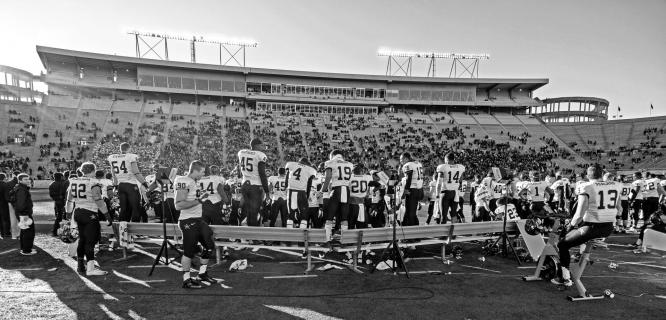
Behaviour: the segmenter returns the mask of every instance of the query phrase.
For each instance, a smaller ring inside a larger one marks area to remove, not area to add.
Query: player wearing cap
[[[243,198],[242,210],[244,215],[247,219],[247,226],[259,226],[259,213],[261,204],[269,199],[269,194],[268,181],[266,173],[266,166],[267,158],[265,154],[260,150],[264,149],[263,143],[260,139],[254,138],[250,143],[251,149],[243,149],[238,152],[239,165],[242,176],[242,184],[241,191]]]
[[[125,142],[120,145],[120,149],[121,153],[110,155],[107,159],[111,167],[114,180],[117,183],[118,195],[120,202],[120,221],[127,221],[138,222],[142,220],[143,212],[141,204],[141,195],[139,189],[139,184],[142,184],[148,190],[148,185],[141,174],[138,167],[138,155],[131,153],[131,149],[129,144]]]
[[[174,182],[175,188],[175,208],[181,211],[179,219],[179,227],[182,233],[183,252],[183,256],[181,261],[183,274],[183,288],[192,289],[202,288],[202,281],[212,284],[218,282],[207,274],[207,265],[215,247],[212,230],[204,220],[202,206],[208,195],[200,189],[199,180],[205,175],[205,166],[199,161],[192,161],[190,165],[188,174],[185,176],[177,177]],[[199,242],[203,247],[203,252],[201,252],[201,265],[199,271],[198,278],[192,278],[190,274],[190,270],[192,266],[192,260],[196,254],[200,251]]]
[[[286,178],[282,178],[282,182],[286,182],[288,209],[290,213],[287,228],[296,224],[303,228],[307,228],[307,223],[311,218],[308,213],[309,204],[308,199],[312,188],[312,184],[318,172],[311,166],[309,161],[305,158],[301,158],[298,162],[288,162],[282,170],[286,170]]]
[[[569,249],[584,244],[590,240],[597,238],[608,237],[613,231],[613,224],[617,215],[621,213],[621,207],[618,202],[620,198],[621,188],[621,184],[614,181],[601,181],[603,170],[599,165],[589,166],[587,172],[590,182],[583,183],[578,186],[576,192],[578,195],[578,204],[576,212],[567,228],[571,230],[558,243],[559,258],[561,266],[561,275],[560,279],[553,279],[552,282],[559,285],[572,286],[571,275],[569,270],[570,264],[570,256]]]
[[[95,259],[94,250],[101,237],[100,217],[99,213],[104,215],[108,215],[108,210],[102,196],[102,185],[99,180],[95,178],[96,166],[90,162],[86,162],[81,165],[81,170],[84,175],[81,177],[73,177],[70,181],[67,193],[67,203],[66,207],[67,215],[71,217],[72,222],[71,227],[78,230],[79,237],[77,250],[78,272],[87,276],[98,276],[105,275],[108,273],[100,269],[95,265]],[[112,220],[112,216],[107,217],[110,226]],[[87,264],[83,262],[87,259]]]

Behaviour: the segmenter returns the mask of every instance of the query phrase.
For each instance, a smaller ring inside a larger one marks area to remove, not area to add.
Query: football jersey
[[[495,199],[502,197],[502,194],[507,191],[506,190],[507,186],[503,184],[492,181],[492,198]]]
[[[272,176],[268,178],[268,185],[272,188],[272,192],[271,199],[275,201],[280,198],[287,199],[286,191],[287,187],[286,176],[281,177],[277,176]]]
[[[375,188],[371,188],[371,194],[370,199],[371,197],[371,203],[376,204],[380,202],[382,200],[381,195],[382,192],[380,191],[386,188],[386,186],[384,182],[380,180],[380,181],[377,182],[381,185],[380,186]]]
[[[326,170],[331,169],[331,178],[330,187],[349,186],[350,181],[352,176],[353,164],[349,162],[342,159],[342,157],[337,156],[330,160],[325,162],[325,166]]]
[[[231,193],[232,197],[232,200],[239,201],[240,201],[242,197],[241,190],[241,178],[234,177],[227,180],[226,183],[230,188]]]
[[[465,170],[465,166],[457,164],[442,164],[437,167],[438,179],[441,186],[442,190],[458,190],[460,182],[462,181],[462,177]]]
[[[644,197],[646,198],[655,197],[659,197],[658,190],[658,188],[660,181],[658,178],[652,178],[644,180]]]
[[[412,161],[407,163],[402,166],[402,171],[406,176],[407,172],[412,171],[412,175],[411,182],[409,188],[414,188],[419,189],[423,187],[423,168],[421,163],[414,161]]]
[[[438,195],[437,192],[437,181],[435,180],[433,180],[429,182],[429,200],[431,201],[435,201]]]
[[[535,182],[527,181],[522,184],[522,189],[528,189],[528,200],[535,202],[543,202],[547,199],[545,197],[546,195],[545,191],[549,186],[548,182],[543,181],[537,181]]]
[[[307,191],[307,184],[309,179],[317,174],[316,169],[306,165],[300,163],[294,162],[288,162],[285,167],[287,172],[288,184],[288,189],[292,190],[303,191]]]
[[[496,209],[495,208],[495,213],[498,214],[501,219],[503,219],[505,213],[506,215],[507,213],[507,221],[511,221],[520,220],[520,218],[517,212],[515,205],[508,203],[505,209],[505,205],[498,205]]]
[[[350,181],[350,193],[351,197],[360,198],[365,198],[368,194],[369,187],[368,185],[370,181],[374,181],[370,175],[358,175],[354,174]]]
[[[512,183],[513,198],[515,199],[519,199],[520,197],[520,193],[523,188],[524,181],[520,181],[519,179],[515,179]]]
[[[477,187],[474,197],[476,203],[480,203],[482,202],[489,201],[492,197],[492,193],[490,189],[483,184],[482,184]]]
[[[558,189],[559,188],[561,187],[565,198],[569,198],[570,186],[570,182],[567,178],[563,178],[561,179],[556,181],[551,185],[551,189],[555,192],[553,199],[554,202],[560,201],[559,197],[560,193]]]
[[[312,185],[308,198],[308,206],[311,208],[318,207],[320,202],[320,198],[322,197],[322,193],[319,189],[321,186],[321,179],[317,177],[314,177],[312,181]]]
[[[108,157],[108,161],[110,164],[113,173],[119,183],[131,183],[135,184],[139,182],[132,171],[131,163],[136,162],[138,163],[138,155],[130,153],[124,154],[113,154]]]
[[[152,174],[145,176],[144,179],[148,185],[151,185],[156,180],[156,176],[155,174]]]
[[[458,197],[460,198],[464,198],[464,195],[470,190],[469,187],[469,183],[470,182],[462,180],[460,184],[458,190]]]
[[[257,185],[261,186],[262,184],[259,174],[259,163],[267,161],[267,157],[263,152],[255,150],[251,150],[243,149],[238,152],[238,157],[239,159],[241,172],[243,177],[241,182],[250,181],[250,185]]]
[[[180,176],[175,179],[174,183],[176,192],[182,191],[187,192],[186,201],[191,201],[196,200],[199,196],[201,191],[197,182],[188,176]],[[180,215],[179,220],[183,220],[191,218],[197,218],[202,217],[202,205],[198,203],[196,205],[190,208],[180,210]]]
[[[103,187],[99,180],[94,178],[83,176],[85,177],[78,177],[68,180],[70,181],[68,191],[71,195],[71,200],[74,201],[76,208],[80,208],[85,209],[96,212],[98,211],[98,207],[93,198],[92,188],[99,187],[103,194]]]
[[[206,176],[199,179],[198,183],[200,187],[201,192],[208,194],[208,198],[213,204],[217,203],[221,201],[221,197],[218,193],[218,189],[217,189],[219,185],[224,185],[225,180],[222,176],[216,175],[212,175],[210,176]]]
[[[577,194],[588,196],[588,207],[583,217],[583,221],[600,223],[607,222],[615,222],[616,218],[618,201],[619,201],[621,192],[621,187],[620,183],[613,181],[601,182],[603,181],[591,181],[579,185],[577,189]]]
[[[98,180],[99,182],[102,186],[102,191],[101,193],[103,198],[109,198],[108,189],[111,188],[112,188],[113,184],[112,180],[104,178],[105,179],[100,179]]]
[[[629,199],[631,192],[632,187],[631,183],[621,183],[621,193],[620,200],[629,200]]]
[[[644,180],[640,179],[633,181],[631,185],[632,185],[632,192],[631,190],[632,197],[635,192],[636,194],[635,189],[638,187],[640,187],[640,189],[636,195],[635,199],[638,200],[642,200],[643,198],[643,193],[645,189],[645,187]]]

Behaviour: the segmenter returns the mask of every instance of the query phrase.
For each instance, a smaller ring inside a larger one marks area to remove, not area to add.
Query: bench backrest
[[[491,221],[489,222],[481,222],[467,223],[449,224],[425,226],[414,226],[398,227],[396,231],[396,238],[399,240],[406,240],[442,237],[450,235],[457,236],[465,236],[501,232],[503,229],[503,221]],[[362,242],[366,243],[371,242],[384,242],[392,240],[392,228],[375,228],[371,229],[357,229],[344,231],[340,240],[342,244],[356,244],[362,232]],[[507,221],[507,232],[514,233],[518,231],[517,227],[515,222]],[[453,227],[453,233],[450,232]]]

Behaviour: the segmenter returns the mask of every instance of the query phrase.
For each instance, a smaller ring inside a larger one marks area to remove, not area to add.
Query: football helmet
[[[156,189],[153,190],[148,192],[147,196],[148,200],[149,203],[153,205],[157,205],[161,204],[163,198],[162,193],[160,190]]]
[[[543,226],[539,218],[531,218],[526,220],[525,225],[525,230],[528,234],[533,235],[538,235],[542,234],[543,230]]]
[[[69,220],[65,220],[61,222],[60,227],[57,232],[59,236],[61,241],[65,243],[71,243],[75,242],[78,238],[78,229],[71,226],[71,221]]]
[[[232,213],[231,205],[229,205],[223,204],[221,207],[221,218],[224,223],[228,223],[230,219],[231,211]]]

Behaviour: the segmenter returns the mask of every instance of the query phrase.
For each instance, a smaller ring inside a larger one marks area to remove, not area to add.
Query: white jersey
[[[325,162],[325,166],[326,170],[331,170],[331,187],[346,186],[348,187],[352,176],[353,164],[347,161],[343,160],[343,157],[337,156],[330,160]]]
[[[145,175],[144,179],[147,184],[150,185],[155,182],[156,178],[156,176],[155,174],[151,174],[146,176]]]
[[[534,182],[529,181],[522,183],[522,189],[528,189],[528,200],[535,202],[542,202],[546,201],[546,189],[550,186],[547,182],[543,181],[538,181]]]
[[[188,176],[181,176],[176,178],[174,182],[175,186],[176,192],[187,192],[186,201],[191,201],[195,200],[199,197],[201,192],[197,183],[197,182]],[[180,215],[179,220],[183,220],[191,218],[198,218],[202,217],[202,205],[198,203],[198,204],[190,208],[180,210]]]
[[[113,184],[112,180],[104,178],[105,179],[98,179],[99,182],[102,186],[102,190],[101,194],[103,198],[107,199],[109,198],[108,189],[113,186]]]
[[[307,186],[308,180],[312,177],[316,176],[317,172],[314,168],[300,163],[294,162],[288,162],[285,167],[287,172],[288,184],[288,190],[307,191]]]
[[[632,185],[632,190],[631,192],[632,196],[636,193],[635,190],[638,186],[640,188],[635,198],[637,200],[642,200],[645,188],[645,185],[644,180],[640,179],[633,181],[631,185]]]
[[[516,207],[512,204],[508,202],[505,209],[505,205],[498,205],[495,211],[499,218],[503,219],[504,215],[507,214],[507,221],[511,221],[520,220]]]
[[[351,197],[358,198],[364,198],[368,195],[369,187],[369,182],[374,181],[370,175],[356,175],[356,174],[352,176],[350,183],[350,191]]]
[[[659,197],[658,190],[658,188],[660,181],[658,178],[652,178],[644,180],[644,197],[647,198],[655,197]]]
[[[225,180],[222,176],[216,175],[212,175],[210,176],[206,176],[201,178],[198,182],[201,192],[209,195],[207,199],[211,201],[211,203],[215,204],[221,201],[221,197],[218,193],[218,185],[224,185]]]
[[[620,198],[621,191],[621,187],[620,183],[612,181],[603,182],[601,181],[592,181],[581,184],[577,189],[577,194],[588,196],[588,206],[583,217],[583,221],[596,223],[615,222],[616,219],[618,202]]]
[[[460,184],[458,190],[458,198],[464,198],[464,195],[471,190],[469,186],[471,184],[467,181],[462,180]]]
[[[318,207],[320,202],[320,198],[322,198],[322,194],[320,190],[317,190],[320,188],[322,181],[320,178],[315,176],[312,181],[312,185],[308,197],[308,205],[310,208],[314,208]]]
[[[93,197],[92,189],[97,186],[101,191],[103,187],[99,180],[91,177],[83,177],[76,177],[69,180],[68,193],[72,194],[71,195],[71,200],[75,202],[75,207],[85,209],[96,212],[98,211],[98,207]]]
[[[421,163],[416,161],[412,161],[407,163],[402,166],[402,171],[406,178],[408,172],[412,171],[412,174],[410,186],[407,188],[418,189],[423,188],[423,167]]]
[[[266,163],[267,159],[266,155],[260,151],[243,149],[238,152],[238,158],[240,163],[240,167],[243,178],[242,177],[242,182],[249,181],[251,185],[256,185],[261,186],[262,184],[261,179],[259,175],[259,163],[263,162]]]
[[[230,188],[232,200],[236,201],[240,201],[242,199],[241,188],[241,183],[242,179],[240,178],[234,177],[227,180],[226,183]]]
[[[621,194],[620,199],[623,200],[629,200],[630,195],[631,193],[632,185],[629,183],[621,183]]]
[[[438,174],[438,182],[443,190],[458,190],[460,182],[462,181],[463,174],[465,171],[465,166],[457,164],[440,164],[436,170]]]
[[[286,176],[272,176],[268,178],[268,183],[272,191],[271,198],[273,201],[277,200],[281,198],[286,200],[287,198],[286,192],[287,188]]]
[[[110,164],[113,174],[119,183],[128,183],[137,184],[138,180],[137,179],[132,171],[131,163],[138,163],[138,155],[130,153],[123,154],[113,154],[108,157],[108,161]]]
[[[565,198],[569,198],[570,188],[570,182],[567,178],[563,178],[561,179],[556,181],[552,184],[550,188],[554,191],[554,194],[553,201],[557,202],[561,200],[559,198],[560,196],[560,192],[559,194],[558,188],[562,187],[563,189],[562,191]]]
[[[490,189],[483,184],[480,184],[476,189],[474,197],[475,201],[478,205],[482,205],[482,203],[489,201],[492,197],[492,193]]]
[[[512,183],[513,198],[515,199],[519,199],[520,197],[520,193],[523,188],[524,181],[520,181],[520,180],[516,178]]]

